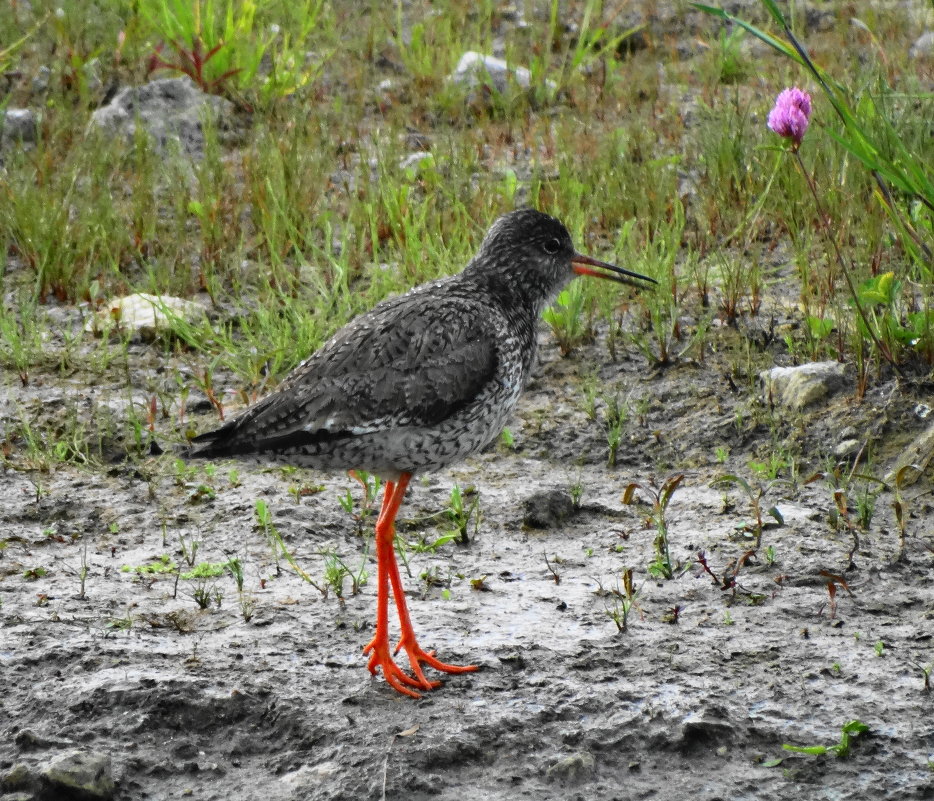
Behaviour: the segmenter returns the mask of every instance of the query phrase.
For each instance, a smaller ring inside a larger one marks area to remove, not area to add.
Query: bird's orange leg
[[[381,667],[387,683],[400,692],[413,697],[420,697],[417,693],[409,689],[405,685],[420,687],[419,683],[407,675],[395,663],[390,653],[389,638],[388,607],[390,587],[389,563],[395,563],[393,548],[394,532],[394,520],[405,491],[404,483],[400,494],[396,482],[386,482],[382,506],[375,528],[377,563],[377,603],[376,626],[374,636],[364,649],[363,654],[372,652],[368,664],[368,668],[372,674],[376,675],[377,667]]]
[[[364,650],[365,654],[372,651],[368,664],[369,671],[375,675],[377,667],[381,667],[386,681],[396,690],[412,697],[420,697],[411,687],[429,691],[439,686],[441,682],[432,682],[425,677],[421,667],[422,662],[443,672],[458,673],[476,670],[476,666],[455,666],[444,663],[419,647],[408,612],[402,582],[394,552],[395,518],[404,497],[411,475],[403,473],[397,482],[386,482],[381,510],[376,526],[377,576],[377,618],[375,635]],[[404,648],[408,656],[414,679],[400,669],[389,652],[388,623],[388,594],[391,587],[400,623],[401,636],[394,653]]]
[[[400,623],[401,637],[393,653],[395,654],[404,649],[408,656],[412,671],[419,683],[426,689],[439,686],[439,682],[431,682],[425,677],[421,667],[422,662],[440,671],[450,673],[460,673],[474,671],[478,668],[474,665],[460,666],[443,663],[435,657],[433,652],[426,652],[418,644],[408,611],[401,578],[394,552],[389,567],[389,577]],[[399,483],[400,486],[407,486],[410,476],[404,474]]]

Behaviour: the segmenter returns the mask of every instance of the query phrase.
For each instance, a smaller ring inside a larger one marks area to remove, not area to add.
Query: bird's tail
[[[203,433],[192,438],[190,442],[192,446],[185,453],[185,458],[214,458],[233,455],[243,451],[237,445],[236,432],[238,428],[238,420],[231,420],[219,428]]]

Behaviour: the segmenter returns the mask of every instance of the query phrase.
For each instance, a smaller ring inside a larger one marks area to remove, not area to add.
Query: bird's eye
[[[561,249],[561,242],[557,238],[553,238],[548,240],[543,244],[543,248],[546,253],[550,255],[554,255]]]

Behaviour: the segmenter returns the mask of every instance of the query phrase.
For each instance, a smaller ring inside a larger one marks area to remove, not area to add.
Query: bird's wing
[[[221,428],[195,440],[210,443],[205,450],[218,455],[283,449],[325,440],[408,426],[433,426],[470,403],[495,373],[497,362],[496,343],[481,323],[476,302],[458,296],[421,304],[416,293],[380,305],[349,324],[291,374],[276,391]]]

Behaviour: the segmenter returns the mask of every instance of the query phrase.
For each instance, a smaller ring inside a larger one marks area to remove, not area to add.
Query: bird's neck
[[[545,307],[553,301],[562,287],[548,287],[543,284],[540,272],[533,269],[524,270],[521,265],[509,265],[500,270],[492,270],[488,268],[480,268],[471,263],[462,274],[465,280],[487,295],[502,308],[510,319],[526,318],[532,328]]]
[[[541,279],[535,285],[536,275],[517,273],[514,269],[509,272],[468,268],[460,275],[470,292],[486,296],[489,303],[496,306],[508,323],[508,336],[513,342],[512,354],[521,364],[522,384],[526,381],[536,360],[537,344],[537,326],[543,310],[553,299],[561,288],[551,291],[541,285]]]

